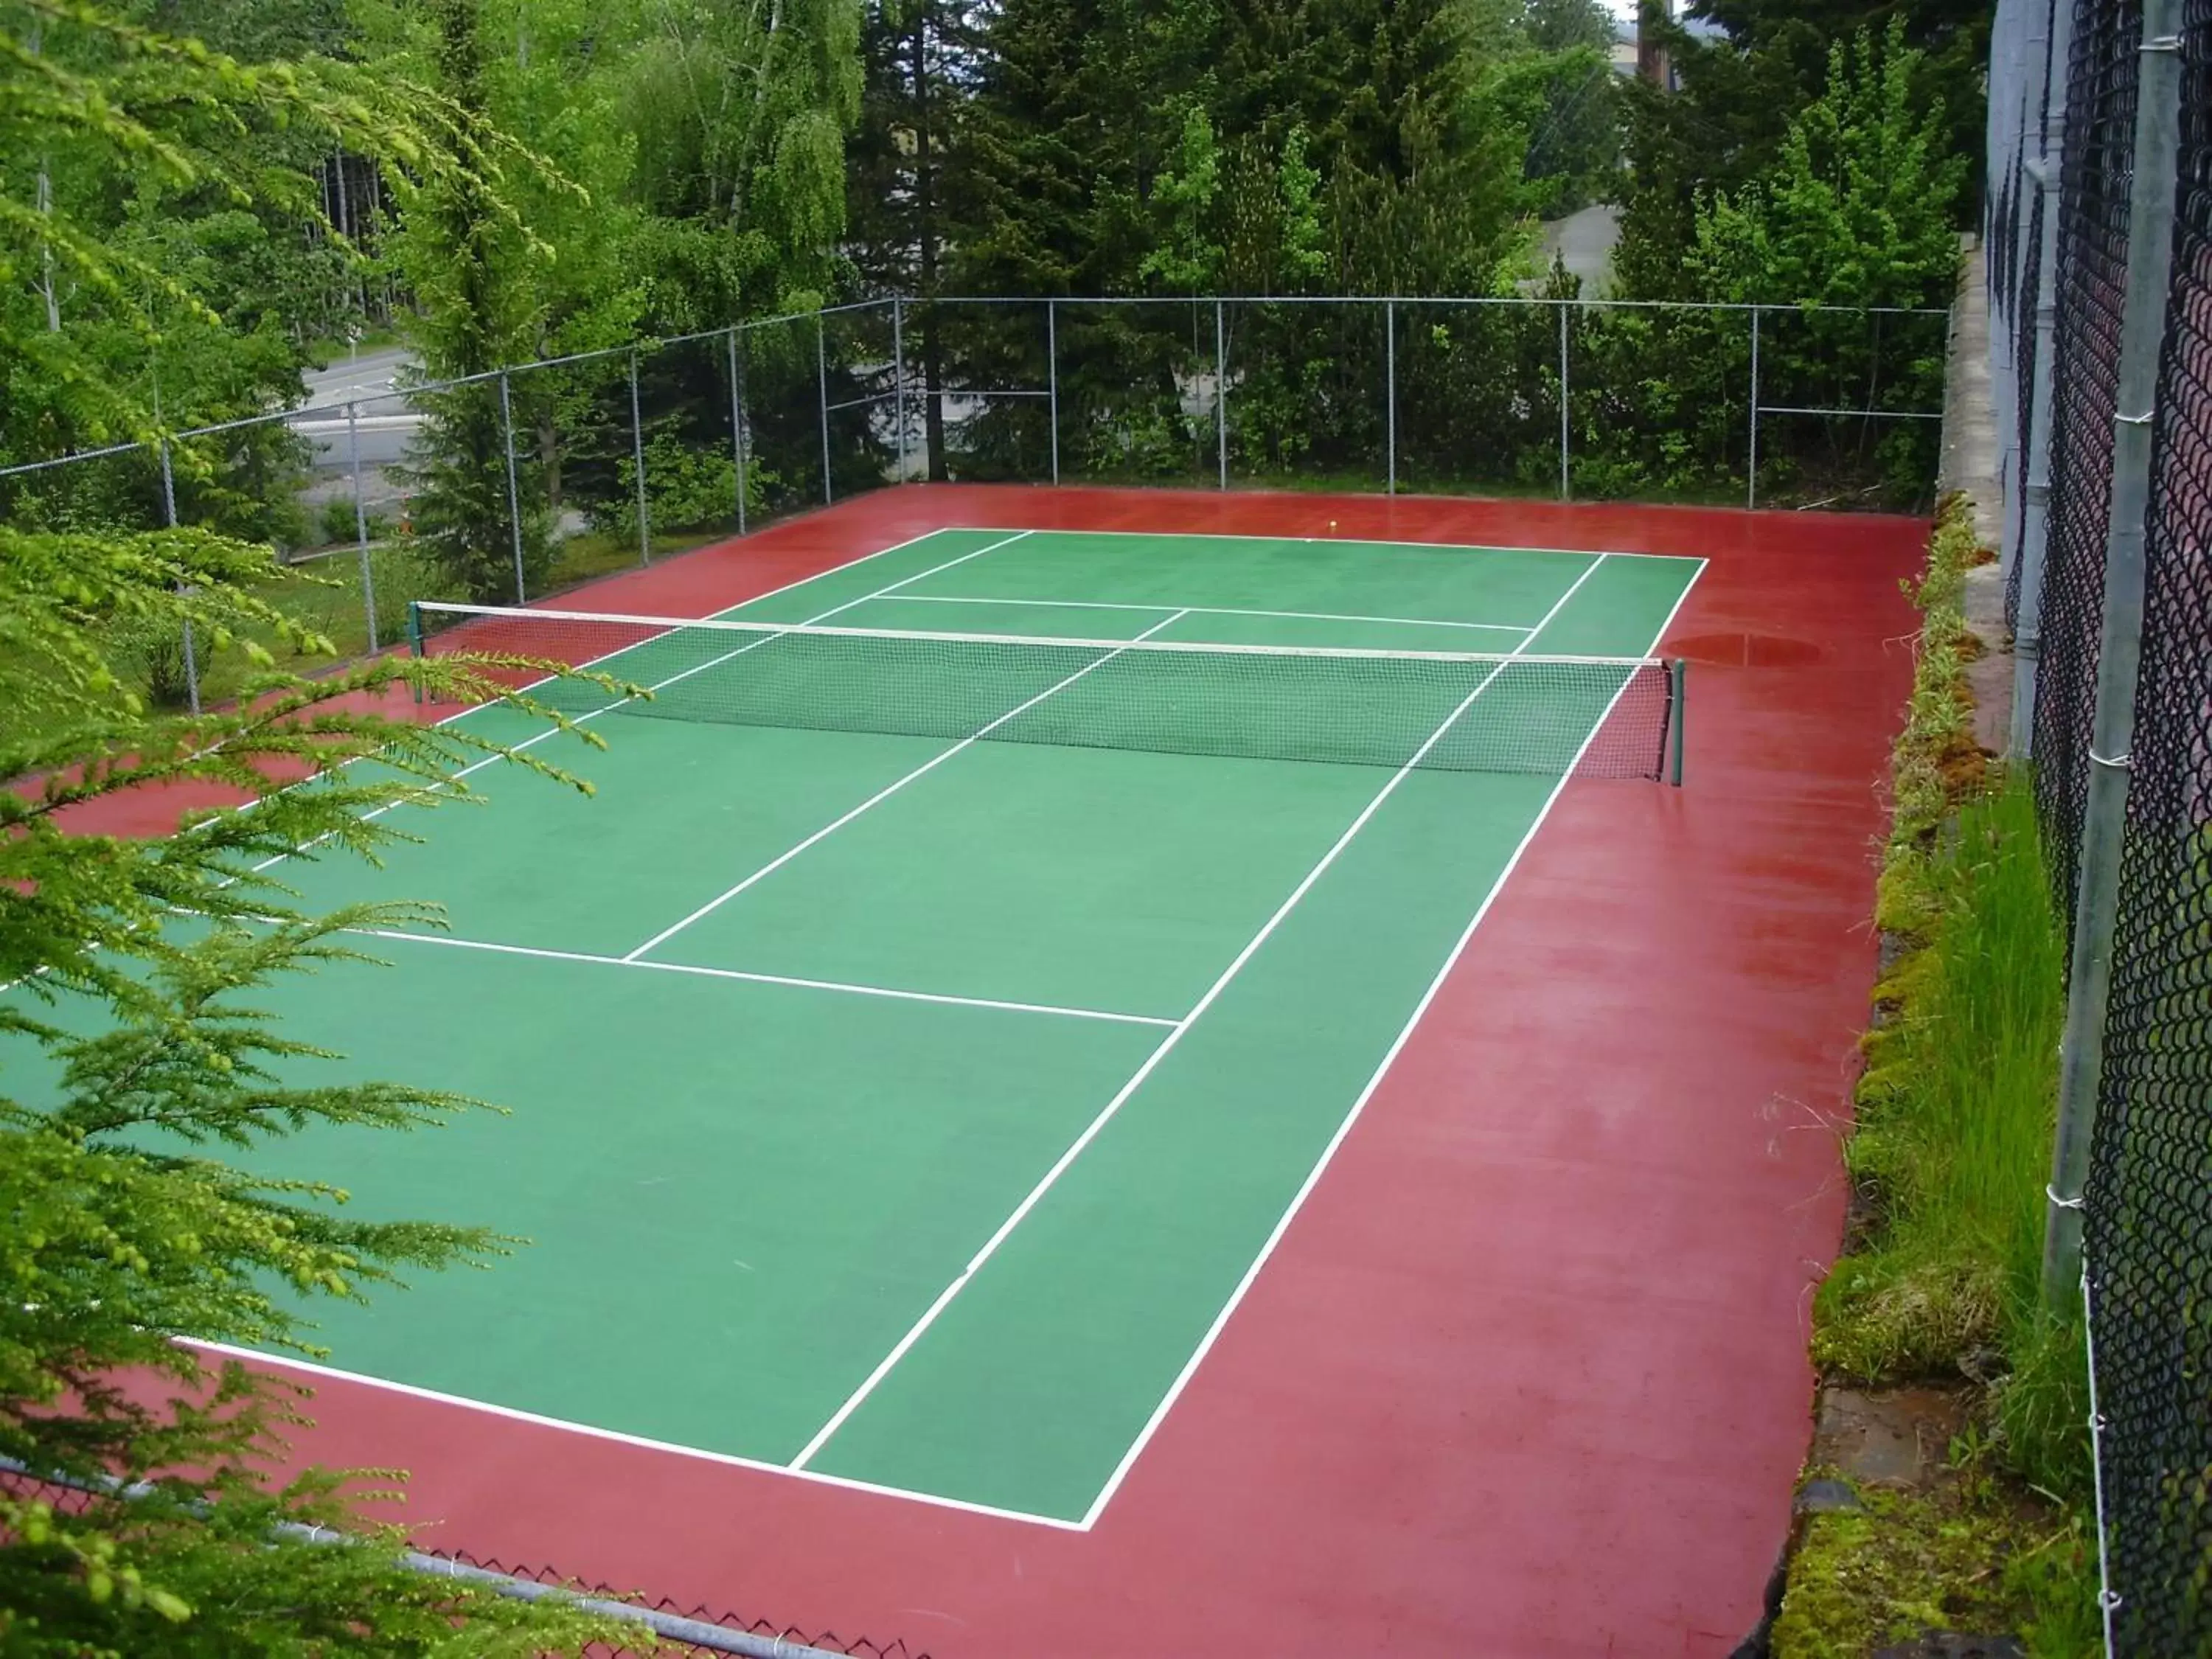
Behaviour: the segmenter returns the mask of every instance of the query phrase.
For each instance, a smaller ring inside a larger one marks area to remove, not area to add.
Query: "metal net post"
[[[1050,428],[1051,479],[1056,486],[1060,481],[1060,395],[1057,315],[1057,300],[1047,299],[1048,421]]]

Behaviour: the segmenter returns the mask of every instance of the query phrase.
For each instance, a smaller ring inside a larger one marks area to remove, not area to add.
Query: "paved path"
[[[1556,253],[1563,258],[1569,271],[1582,279],[1584,297],[1600,297],[1609,289],[1611,253],[1620,237],[1620,210],[1613,205],[1601,203],[1546,224],[1543,228],[1542,264],[1547,271]]]

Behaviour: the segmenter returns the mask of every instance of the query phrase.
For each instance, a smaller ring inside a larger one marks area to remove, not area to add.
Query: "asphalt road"
[[[315,446],[318,471],[345,471],[351,464],[344,406],[349,401],[357,404],[362,465],[366,471],[377,471],[403,459],[420,418],[393,392],[397,380],[413,362],[404,348],[390,348],[340,359],[325,369],[308,371],[302,375],[310,406],[291,417],[290,425]]]
[[[1545,225],[1543,231],[1542,264],[1547,271],[1555,252],[1562,257],[1569,271],[1582,279],[1584,297],[1601,298],[1609,291],[1611,256],[1620,234],[1620,209],[1601,203]]]

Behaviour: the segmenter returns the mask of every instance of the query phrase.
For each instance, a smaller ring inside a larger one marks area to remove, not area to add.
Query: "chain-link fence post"
[[[1048,298],[1047,301],[1048,416],[1050,429],[1051,481],[1057,486],[1060,480],[1060,409],[1057,339],[1057,300]]]
[[[2049,543],[2052,454],[2051,434],[2057,311],[2057,291],[2072,18],[2071,7],[2062,1],[2052,9],[2045,114],[2040,153],[2028,169],[2041,198],[2034,316],[2035,347],[2029,386],[2025,482],[2021,492],[2013,689],[2008,744],[2008,755],[2032,758],[2044,580]]]
[[[818,309],[814,314],[817,349],[817,382],[824,505],[834,504],[834,488],[832,474],[830,428],[826,360],[826,331],[823,314]]]
[[[353,492],[357,545],[368,649],[372,654],[379,649],[372,559],[363,488],[357,404],[349,400],[346,406],[349,460]]]
[[[632,427],[633,456],[641,568],[650,563],[651,550],[647,471],[642,434],[639,353],[635,347],[629,353],[629,391]]]
[[[1386,493],[1394,495],[1396,492],[1396,465],[1398,399],[1397,396],[1395,297],[1385,301],[1386,339]]]
[[[182,644],[185,677],[189,708],[195,717],[203,712],[197,664],[194,630],[188,617],[182,624]],[[166,436],[160,441],[159,452],[165,522],[172,531],[179,527],[170,445]],[[190,588],[179,590],[189,594]]]
[[[2146,520],[2149,506],[2154,406],[2166,318],[2179,155],[2181,0],[2144,0],[2127,244],[2126,284],[2118,361],[2112,482],[2095,701],[2060,1071],[2058,1112],[2047,1206],[2042,1287],[2046,1305],[2063,1317],[2074,1302],[2082,1267],[2083,1200],[2101,1079],[2126,813],[2145,591]]]
[[[747,499],[746,448],[744,428],[743,388],[743,367],[739,346],[740,325],[732,325],[726,335],[727,365],[731,390],[732,437],[735,470],[735,486],[738,531],[741,537],[747,533]]]
[[[1559,384],[1559,494],[1562,502],[1571,499],[1570,472],[1570,324],[1568,302],[1563,300],[1559,302],[1558,318],[1559,326],[1558,354]]]
[[[903,299],[895,296],[892,301],[893,368],[897,482],[902,484],[908,480],[906,380],[903,347]]]
[[[497,378],[505,457],[506,483],[509,510],[512,554],[518,606],[528,605],[521,520],[519,504],[519,487],[508,374],[502,370]]]
[[[1754,304],[1751,308],[1748,419],[1749,428],[1747,464],[1747,509],[1755,509],[1757,496],[1757,471],[1759,461],[1759,396],[1760,307]]]
[[[1215,339],[1217,453],[1218,457],[1218,487],[1224,492],[1227,488],[1227,453],[1228,431],[1226,414],[1225,334],[1224,303],[1218,297],[1214,302]]]

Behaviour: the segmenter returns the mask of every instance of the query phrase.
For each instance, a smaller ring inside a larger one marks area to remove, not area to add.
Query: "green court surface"
[[[312,906],[403,896],[443,904],[452,932],[373,942],[391,967],[341,965],[265,996],[292,1036],[345,1052],[349,1072],[432,1083],[513,1107],[424,1133],[319,1130],[283,1146],[266,1168],[342,1181],[360,1213],[473,1221],[533,1242],[494,1271],[431,1276],[372,1305],[315,1308],[336,1370],[587,1428],[1057,1523],[1088,1525],[1194,1365],[1556,792],[1565,762],[1529,771],[1443,770],[614,715],[596,721],[606,753],[556,736],[538,750],[595,781],[591,800],[503,763],[477,774],[488,808],[409,809],[387,870],[297,859],[284,867]],[[1350,542],[948,529],[736,608],[733,619],[890,630],[1625,657],[1649,653],[1700,566],[1687,559]],[[604,665],[652,684],[650,641]],[[508,711],[464,717],[509,738],[530,729]],[[1060,670],[981,719],[1041,692],[1049,709]],[[1610,696],[1571,713],[1578,732],[1603,719]]]

